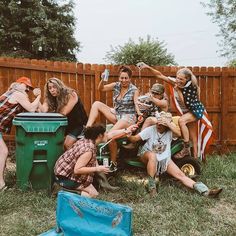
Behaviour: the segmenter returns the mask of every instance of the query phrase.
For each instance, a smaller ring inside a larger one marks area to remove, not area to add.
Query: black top
[[[83,129],[83,126],[86,125],[88,118],[85,110],[81,100],[78,95],[78,101],[75,105],[71,111],[67,116],[68,121],[68,125],[66,131],[66,135],[74,130],[78,129],[81,131],[78,133],[81,133]]]

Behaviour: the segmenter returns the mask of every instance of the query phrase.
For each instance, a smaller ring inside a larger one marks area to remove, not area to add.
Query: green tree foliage
[[[112,47],[112,45],[110,51],[106,53],[105,59],[108,63],[117,64],[121,64],[134,65],[141,61],[143,61],[148,64],[153,66],[158,65],[162,66],[169,65],[176,65],[176,62],[174,61],[174,57],[172,54],[168,53],[164,42],[161,42],[157,39],[153,39],[148,35],[146,39],[140,38],[138,43],[135,43],[133,40],[129,39],[129,41],[123,46]]]
[[[39,59],[76,61],[75,53],[79,50],[80,44],[76,40],[73,35],[75,24],[75,18],[73,14],[73,10],[74,4],[72,0],[67,1],[45,0],[0,0],[0,55],[4,56],[23,57]]]
[[[236,59],[232,60],[228,63],[229,68],[230,67],[235,67],[236,69]]]
[[[203,6],[208,8],[209,10],[208,15],[211,16],[213,22],[218,24],[220,31],[221,32],[217,35],[223,38],[219,44],[221,48],[221,55],[230,58],[235,58],[236,56],[236,0],[211,0],[207,2],[209,3],[203,2],[202,3]]]

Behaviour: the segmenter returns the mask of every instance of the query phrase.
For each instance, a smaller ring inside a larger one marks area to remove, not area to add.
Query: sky
[[[123,46],[130,38],[137,43],[139,37],[146,39],[148,34],[154,39],[165,42],[167,50],[175,56],[175,61],[181,66],[224,66],[228,60],[219,56],[219,47],[217,43],[221,39],[215,35],[219,32],[218,26],[211,22],[210,17],[206,15],[206,9],[202,6],[198,0],[104,0],[76,0],[75,15],[77,20],[75,36],[82,46],[81,51],[77,56],[78,61],[85,63],[98,64],[109,64],[104,59],[106,52],[110,51],[111,45],[115,47],[119,45]]]

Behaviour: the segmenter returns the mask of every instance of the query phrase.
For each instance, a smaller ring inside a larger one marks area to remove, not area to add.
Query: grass
[[[138,169],[134,169],[120,173],[110,181],[115,181],[122,189],[117,193],[107,193],[101,192],[99,199],[125,204],[133,208],[133,227],[134,235],[181,235],[190,235],[194,236],[203,235],[214,235],[225,236],[236,235],[236,206],[235,202],[236,196],[236,154],[232,154],[228,156],[213,156],[208,158],[208,163],[202,167],[202,174],[199,179],[211,187],[217,186],[221,186],[225,189],[219,199],[211,199],[200,196],[193,191],[189,191],[179,183],[170,178],[164,179],[160,183],[158,196],[155,198],[150,198],[145,189],[142,179],[143,174]],[[8,235],[17,236],[37,235],[55,226],[55,217],[56,199],[48,196],[46,192],[35,192],[31,191],[23,192],[15,188],[15,173],[13,169],[7,172],[7,184],[12,187],[5,192],[0,194],[0,236]]]

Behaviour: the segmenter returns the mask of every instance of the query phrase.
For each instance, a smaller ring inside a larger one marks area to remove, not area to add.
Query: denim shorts
[[[118,120],[123,120],[128,122],[129,124],[130,125],[135,124],[137,119],[136,116],[136,114],[124,114],[126,113],[121,114],[117,114],[115,110],[116,109],[111,108],[111,114],[112,112],[115,116],[118,122]]]
[[[0,139],[2,139],[2,133],[0,131]]]

